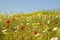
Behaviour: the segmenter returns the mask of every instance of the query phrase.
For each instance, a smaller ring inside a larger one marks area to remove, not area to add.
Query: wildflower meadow
[[[20,13],[9,14],[11,15],[4,14],[0,14],[0,40],[60,40],[60,12],[58,11],[40,11],[36,12],[24,14]]]

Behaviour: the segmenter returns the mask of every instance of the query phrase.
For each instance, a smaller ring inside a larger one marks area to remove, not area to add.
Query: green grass
[[[56,39],[60,40],[60,12],[56,11],[58,12],[52,11],[38,11],[40,12],[35,12],[27,14],[16,14],[10,15],[4,14],[0,14],[0,40],[48,40],[54,39],[58,40]]]

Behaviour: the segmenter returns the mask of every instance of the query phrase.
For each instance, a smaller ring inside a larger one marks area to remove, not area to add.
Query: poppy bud
[[[37,35],[38,33],[38,31],[35,31],[34,34]]]
[[[21,30],[24,30],[25,28],[25,26],[23,26],[22,25]]]
[[[14,21],[14,17],[13,16],[12,21]]]

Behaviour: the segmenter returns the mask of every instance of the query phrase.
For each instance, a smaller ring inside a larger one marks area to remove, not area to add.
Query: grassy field
[[[0,40],[60,40],[60,12],[58,11],[37,11],[39,12],[35,12],[26,14],[16,14],[18,13],[9,15],[5,14],[0,14]]]

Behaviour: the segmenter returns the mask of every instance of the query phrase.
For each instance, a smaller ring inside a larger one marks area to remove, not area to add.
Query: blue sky
[[[42,10],[53,9],[59,9],[60,7],[60,0],[0,0],[0,12],[12,12],[10,11],[17,12],[22,12],[26,13],[31,12]]]

